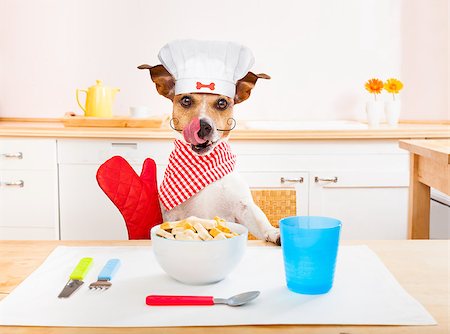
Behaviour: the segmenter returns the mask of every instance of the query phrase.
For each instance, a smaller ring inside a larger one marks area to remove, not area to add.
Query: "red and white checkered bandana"
[[[166,210],[170,210],[188,199],[210,184],[223,177],[233,171],[236,160],[236,156],[232,153],[228,142],[222,142],[215,147],[210,153],[204,156],[195,155],[188,143],[180,140],[175,140],[175,148],[172,152],[169,158],[169,163],[166,169],[163,182],[160,187],[159,196]]]

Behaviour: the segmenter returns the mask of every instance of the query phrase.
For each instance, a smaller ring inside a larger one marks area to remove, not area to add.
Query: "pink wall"
[[[450,120],[449,107],[449,47],[450,41],[448,27],[450,9],[447,1],[435,0],[409,0],[402,3],[402,56],[401,69],[402,77],[406,84],[402,97],[403,107],[407,112],[408,119],[445,119]]]
[[[394,76],[404,81],[406,87],[400,96],[403,102],[402,119],[448,119],[448,0],[286,0],[282,1],[230,0],[219,2],[211,0],[184,1],[104,0],[0,0],[0,117],[60,117],[67,111],[80,112],[75,99],[75,88],[87,88],[100,78],[105,84],[121,88],[115,104],[115,114],[126,114],[132,105],[147,105],[157,112],[170,113],[171,103],[157,94],[146,73],[137,70],[136,66],[143,63],[157,64],[157,51],[168,41],[178,38],[229,39],[248,45],[256,56],[255,71],[269,73],[273,79],[259,82],[250,99],[237,107],[237,117],[243,119],[298,119],[302,120],[365,119],[364,103],[371,98],[364,90],[364,82],[373,75],[385,79]],[[385,93],[382,98],[390,98]]]

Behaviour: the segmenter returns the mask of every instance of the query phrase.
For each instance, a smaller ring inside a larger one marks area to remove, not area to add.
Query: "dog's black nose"
[[[199,138],[203,139],[211,133],[212,129],[211,125],[207,122],[203,120],[200,120],[200,129],[198,132],[198,134]]]

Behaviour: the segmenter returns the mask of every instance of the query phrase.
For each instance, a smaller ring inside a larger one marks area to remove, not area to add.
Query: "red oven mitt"
[[[154,160],[148,158],[144,161],[140,177],[138,176],[128,162],[122,157],[118,156],[114,156],[101,165],[98,170],[96,176],[98,184],[112,202],[114,203],[121,213],[127,226],[128,234],[130,240],[143,239],[150,239],[150,229],[154,226],[162,223],[162,217],[158,195],[156,167]]]

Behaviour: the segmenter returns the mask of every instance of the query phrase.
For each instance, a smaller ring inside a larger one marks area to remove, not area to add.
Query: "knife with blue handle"
[[[89,289],[103,289],[105,290],[111,287],[112,283],[110,282],[115,274],[119,268],[121,263],[119,259],[110,259],[105,265],[98,276],[98,281],[94,282],[89,285]]]

